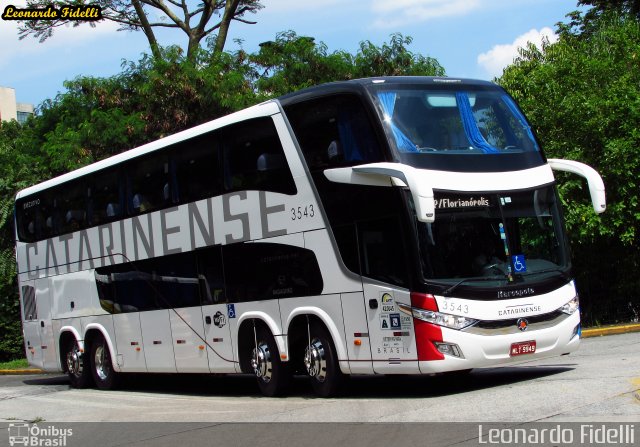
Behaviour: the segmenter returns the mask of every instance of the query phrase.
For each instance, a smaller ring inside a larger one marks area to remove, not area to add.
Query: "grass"
[[[0,362],[0,370],[5,369],[22,369],[27,368],[29,367],[28,363],[26,359],[20,359],[18,360],[14,360],[6,362]]]

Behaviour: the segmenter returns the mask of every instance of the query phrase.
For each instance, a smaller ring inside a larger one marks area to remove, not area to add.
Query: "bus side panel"
[[[43,361],[43,369],[50,371],[55,371],[59,369],[59,360],[57,344],[52,324],[52,308],[49,277],[35,280],[36,299],[38,310],[38,316],[41,346]]]
[[[177,372],[169,315],[169,310],[163,309],[159,310],[149,311],[139,313],[147,367],[149,372]]]
[[[187,307],[169,310],[173,343],[173,347],[175,354],[175,363],[177,371],[181,373],[209,373],[209,363],[206,349],[203,341],[204,335],[203,319],[201,307]]]
[[[140,314],[136,312],[131,313],[113,314],[113,320],[114,330],[117,335],[115,339],[117,353],[116,358],[116,362],[123,372],[146,372],[147,370],[140,320]]]
[[[214,373],[234,373],[236,370],[234,359],[234,344],[236,339],[231,337],[230,326],[231,321],[227,305],[225,304],[215,304],[202,306],[202,315],[205,320],[205,338],[207,341],[207,353],[209,365],[209,370]]]
[[[352,293],[341,294],[342,309],[344,318],[345,338],[346,346],[350,369],[352,374],[374,374],[373,368],[370,341],[370,332],[365,315],[363,292],[354,292]],[[358,339],[360,344],[355,344]]]
[[[68,318],[86,316],[106,313],[100,306],[97,297],[97,292],[95,288],[95,279],[93,270],[82,271],[54,276],[51,279],[51,284],[53,303],[53,314],[55,318]]]

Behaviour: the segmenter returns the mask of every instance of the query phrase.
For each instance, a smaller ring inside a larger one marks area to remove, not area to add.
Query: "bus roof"
[[[495,87],[497,85],[489,81],[460,78],[420,76],[387,76],[383,77],[375,77],[333,82],[311,87],[295,92],[284,95],[278,99],[283,106],[316,97],[339,93],[362,93],[367,86],[379,84],[412,85],[437,85],[454,84],[459,85]]]

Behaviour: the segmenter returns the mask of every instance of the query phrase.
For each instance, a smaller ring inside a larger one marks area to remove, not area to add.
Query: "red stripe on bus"
[[[444,360],[444,354],[443,354],[437,350],[433,342],[442,342],[443,340],[441,328],[436,325],[415,319],[413,319],[416,337],[416,343],[419,361],[423,361]]]

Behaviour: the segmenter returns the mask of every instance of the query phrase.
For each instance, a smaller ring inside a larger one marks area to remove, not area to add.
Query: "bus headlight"
[[[558,309],[566,314],[571,315],[576,312],[579,308],[579,296],[577,295],[567,303]]]
[[[416,319],[441,326],[459,330],[463,329],[477,323],[478,320],[465,317],[442,313],[408,306],[403,304],[399,304],[400,310],[407,314],[411,315]]]

